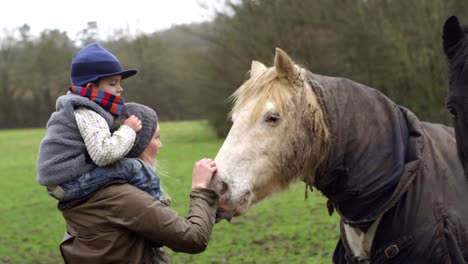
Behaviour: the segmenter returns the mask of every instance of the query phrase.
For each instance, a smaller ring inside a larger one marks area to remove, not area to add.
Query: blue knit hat
[[[124,79],[134,75],[138,72],[133,69],[127,70],[123,70],[121,64],[115,56],[97,43],[93,43],[86,46],[75,55],[72,61],[71,68],[71,79],[72,85],[79,86],[86,86],[87,83],[94,82],[103,77],[117,75],[121,75],[122,79]]]

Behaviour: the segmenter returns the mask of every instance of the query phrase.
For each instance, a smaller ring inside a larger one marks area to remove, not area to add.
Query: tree
[[[87,27],[77,33],[77,36],[81,46],[85,46],[96,41],[98,37],[99,33],[97,22],[93,21],[91,21],[87,23]]]
[[[371,1],[315,0],[290,1],[282,0],[242,0],[238,1],[227,1],[227,10],[217,16],[213,24],[197,34],[209,43],[204,54],[200,54],[199,66],[194,68],[201,70],[206,78],[198,84],[202,92],[202,97],[206,101],[207,96],[211,96],[207,108],[211,120],[220,135],[224,135],[229,128],[229,123],[225,122],[225,117],[231,107],[223,102],[246,79],[245,75],[252,59],[259,60],[271,65],[274,47],[281,47],[293,56],[297,62],[313,72],[326,75],[346,77],[378,89],[382,91],[395,101],[413,110],[421,119],[436,122],[449,123],[449,117],[444,105],[447,83],[446,65],[441,52],[441,28],[445,19],[453,12],[464,14],[467,5],[458,0],[445,1],[439,0],[432,1],[376,0]]]

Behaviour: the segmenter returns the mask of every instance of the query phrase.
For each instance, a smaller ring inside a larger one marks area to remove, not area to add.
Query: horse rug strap
[[[413,239],[409,236],[404,236],[382,248],[376,251],[372,259],[371,263],[386,263],[384,262],[395,257],[401,252],[411,247],[414,243]]]
[[[377,250],[373,255],[369,261],[369,259],[365,260],[360,260],[356,257],[352,257],[347,253],[346,260],[351,264],[377,264],[386,263],[390,260],[394,258],[399,254],[404,251],[412,247],[414,243],[413,239],[409,236],[403,236],[395,241]],[[345,242],[345,247],[347,247],[346,244]]]

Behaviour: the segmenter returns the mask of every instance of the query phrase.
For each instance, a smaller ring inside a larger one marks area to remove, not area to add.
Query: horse
[[[328,199],[327,206],[330,214],[336,211],[340,217],[340,236],[333,255],[333,263],[464,263],[468,261],[468,211],[465,203],[468,202],[468,182],[464,175],[462,164],[458,158],[453,128],[442,125],[420,121],[410,110],[398,105],[378,90],[345,78],[332,77],[315,74],[296,64],[286,52],[277,47],[273,66],[269,68],[257,61],[252,61],[249,78],[232,95],[234,104],[230,115],[232,126],[215,158],[218,169],[211,187],[218,193],[220,198],[216,221],[240,216],[257,203],[274,193],[284,190],[293,182],[303,181],[306,185],[305,196],[313,188],[317,189]]]
[[[468,32],[468,26],[462,27],[457,17],[453,16],[447,19],[443,28],[443,49],[446,56],[449,67],[449,88],[446,100],[446,104],[449,111],[452,115],[456,138],[459,157],[466,171],[468,168],[468,70],[467,66],[468,58],[468,38],[466,35]]]

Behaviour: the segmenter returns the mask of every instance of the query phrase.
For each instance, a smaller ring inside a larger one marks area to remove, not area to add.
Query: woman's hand
[[[213,177],[217,171],[217,168],[215,163],[212,159],[206,158],[203,159],[195,163],[193,170],[192,177],[192,189],[197,188],[207,188]]]

